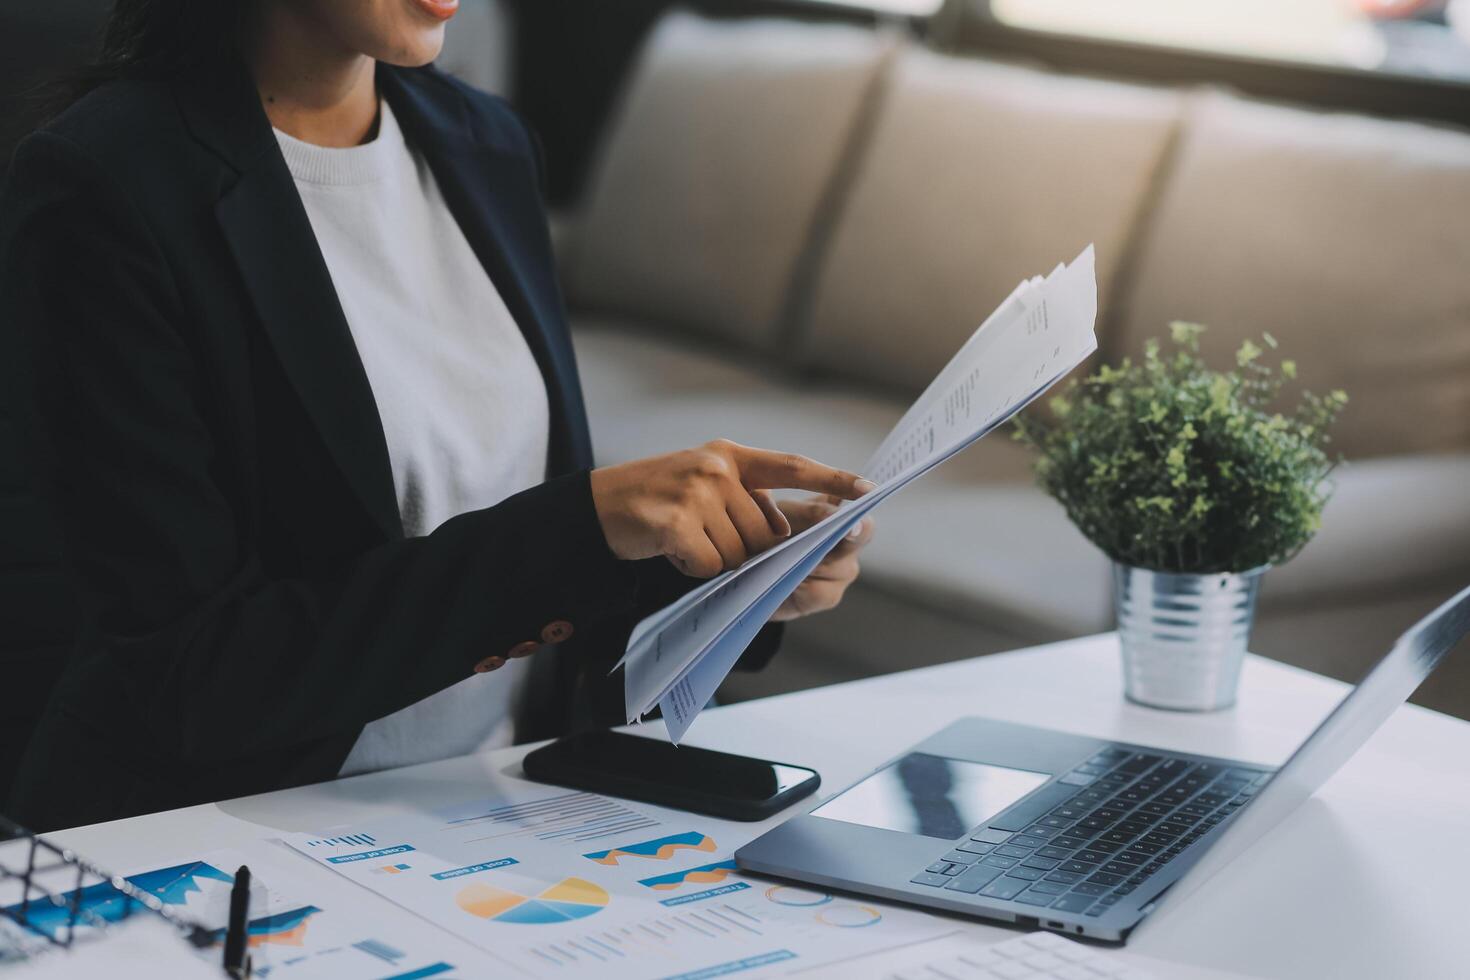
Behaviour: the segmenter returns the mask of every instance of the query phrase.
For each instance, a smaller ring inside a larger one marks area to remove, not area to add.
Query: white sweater
[[[545,479],[549,418],[544,380],[521,332],[451,214],[424,159],[408,146],[387,102],[383,102],[376,139],[352,148],[324,148],[275,132],[324,257],[374,395],[386,439],[404,531],[409,536],[425,535],[452,516],[492,505]],[[498,671],[475,675],[366,727],[340,771],[345,775],[439,759],[511,741],[510,711],[524,679],[526,660],[514,660]],[[404,671],[411,670],[416,651],[404,650]]]

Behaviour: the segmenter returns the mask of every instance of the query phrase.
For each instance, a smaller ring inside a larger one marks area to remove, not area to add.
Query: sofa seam
[[[1155,232],[1164,197],[1177,176],[1184,146],[1199,102],[1198,92],[1187,92],[1180,95],[1178,115],[1172,123],[1128,223],[1129,229],[1119,253],[1118,262],[1107,284],[1110,301],[1098,324],[1099,347],[1096,355],[1103,363],[1116,362],[1124,353],[1123,328],[1129,319],[1139,279],[1143,255]]]
[[[890,90],[894,67],[906,45],[906,38],[899,28],[881,27],[875,30],[885,45],[871,78],[864,84],[857,109],[844,137],[839,152],[808,221],[802,244],[787,280],[772,336],[767,342],[767,352],[776,355],[777,363],[790,372],[800,373],[802,367],[795,349],[808,331],[818,283],[824,270],[837,229],[851,199],[851,193],[863,168]]]

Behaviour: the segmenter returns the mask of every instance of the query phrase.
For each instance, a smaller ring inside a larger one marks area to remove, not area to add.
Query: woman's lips
[[[413,0],[414,4],[421,10],[437,20],[446,21],[454,16],[459,6],[459,0]]]

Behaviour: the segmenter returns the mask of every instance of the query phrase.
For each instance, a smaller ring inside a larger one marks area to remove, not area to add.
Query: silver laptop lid
[[[1470,632],[1470,586],[1411,627],[1338,705],[1230,823],[1194,865],[1160,897],[1174,901],[1197,888],[1298,807],[1344,764]]]

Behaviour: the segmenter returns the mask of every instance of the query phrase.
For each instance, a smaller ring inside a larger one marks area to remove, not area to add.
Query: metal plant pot
[[[1269,565],[1241,573],[1179,574],[1152,571],[1114,563],[1114,596],[1123,660],[1126,697],[1131,701],[1153,707],[1185,711],[1206,711],[1227,708],[1235,703],[1239,677],[1253,620],[1260,581]]]

